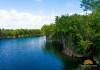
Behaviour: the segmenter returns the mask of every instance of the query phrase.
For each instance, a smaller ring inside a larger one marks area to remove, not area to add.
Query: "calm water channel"
[[[0,40],[0,70],[75,70],[72,68],[76,68],[78,66],[76,61],[72,60],[72,58],[65,55],[61,53],[57,50],[56,49],[51,43],[47,42],[46,41],[46,37],[44,36],[42,37],[36,37],[22,38],[12,39],[8,39]]]

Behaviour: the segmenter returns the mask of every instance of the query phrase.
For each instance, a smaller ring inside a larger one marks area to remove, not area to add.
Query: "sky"
[[[55,22],[55,16],[59,16],[68,14],[70,15],[75,13],[80,14],[84,14],[83,10],[80,8],[81,0],[0,0],[0,28],[11,29],[39,29],[45,24],[50,24]]]

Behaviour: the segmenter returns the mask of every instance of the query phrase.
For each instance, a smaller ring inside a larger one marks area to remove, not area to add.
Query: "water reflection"
[[[42,37],[34,37],[26,38],[10,39],[0,40],[0,70],[76,70],[78,66],[78,61],[72,59],[71,57],[67,56],[60,52],[62,50],[58,50],[63,48],[59,47],[63,45],[58,44],[57,46],[51,42],[46,42],[46,37],[44,36]]]
[[[45,36],[43,37],[36,37],[24,38],[12,39],[8,39],[0,40],[0,70],[62,70],[62,66],[63,66],[62,62],[53,54],[52,54],[49,52],[44,52],[43,48],[44,48],[46,44],[46,40]]]
[[[73,70],[77,69],[77,68],[79,65],[78,61],[73,59],[70,57],[66,55],[59,51],[60,50],[56,48],[58,47],[51,42],[46,42],[46,44],[44,48],[43,47],[44,52],[47,52],[53,54],[62,61],[63,65],[63,66],[62,70]]]

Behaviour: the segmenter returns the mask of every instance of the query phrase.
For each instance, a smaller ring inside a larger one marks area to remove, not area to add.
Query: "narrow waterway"
[[[8,39],[0,40],[0,70],[76,70],[73,68],[77,68],[78,64],[77,62],[70,57],[63,54],[57,50],[56,50],[55,46],[53,46],[50,42],[46,42],[46,37],[44,36],[42,37],[36,37],[22,38],[12,39]]]

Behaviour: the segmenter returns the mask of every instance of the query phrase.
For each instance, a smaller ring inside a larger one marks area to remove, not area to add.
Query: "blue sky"
[[[37,14],[43,12],[45,12],[44,15],[46,14],[47,15],[53,12],[56,13],[61,14],[59,15],[63,14],[72,13],[70,12],[74,13],[78,13],[82,12],[82,9],[80,7],[81,0],[0,0],[0,9],[4,9],[8,10],[13,9],[18,11],[22,11],[31,13],[35,14],[33,13]]]
[[[0,28],[13,29],[18,29],[22,28],[27,29],[39,29],[45,24],[47,24],[54,23],[55,17],[55,16],[59,16],[63,15],[76,13],[81,14],[83,14],[83,10],[80,8],[81,0],[0,0]]]

